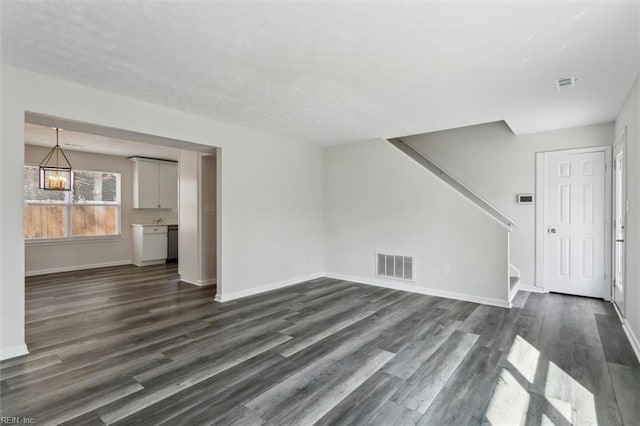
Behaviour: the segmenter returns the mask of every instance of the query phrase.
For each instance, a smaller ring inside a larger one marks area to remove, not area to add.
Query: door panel
[[[545,222],[547,226],[547,279],[550,291],[605,298],[609,295],[606,276],[605,217],[605,152],[569,153],[546,153],[547,171],[545,193]]]

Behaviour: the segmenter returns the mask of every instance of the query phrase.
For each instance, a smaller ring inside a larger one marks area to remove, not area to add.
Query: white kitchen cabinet
[[[169,208],[174,209],[178,208],[178,165],[175,163],[159,163],[159,193],[158,197],[160,208]]]
[[[168,227],[161,225],[154,225],[132,224],[133,253],[133,264],[139,266],[151,265],[165,263],[167,256],[167,237]]]
[[[166,161],[133,157],[130,159],[134,162],[133,185],[133,207],[154,209],[158,208],[167,209],[178,209],[178,167],[177,163]]]
[[[134,208],[159,208],[159,163],[145,160],[134,159]]]

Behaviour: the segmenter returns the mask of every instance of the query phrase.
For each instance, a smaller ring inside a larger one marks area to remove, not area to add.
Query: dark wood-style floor
[[[36,424],[219,424],[252,425],[370,424],[385,425],[416,424],[444,425],[491,424],[640,424],[640,367],[609,303],[571,296],[520,293],[511,310],[327,279],[317,280],[249,298],[221,304],[213,302],[214,289],[190,286],[177,281],[176,265],[139,268],[130,266],[36,277],[27,279],[27,339],[31,354],[0,363],[1,415],[33,418]]]

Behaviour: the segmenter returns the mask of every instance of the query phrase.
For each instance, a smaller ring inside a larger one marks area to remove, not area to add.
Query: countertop
[[[165,223],[155,224],[149,223],[139,224],[133,223],[135,224],[131,224],[131,226],[137,226],[135,227],[143,226],[141,227],[166,226],[178,226],[178,224],[176,223]]]

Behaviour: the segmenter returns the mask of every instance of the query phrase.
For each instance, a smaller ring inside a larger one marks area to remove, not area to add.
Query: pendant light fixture
[[[73,185],[73,176],[72,167],[61,147],[59,145],[59,133],[60,129],[56,127],[56,144],[39,165],[39,188],[46,190],[70,191]]]

